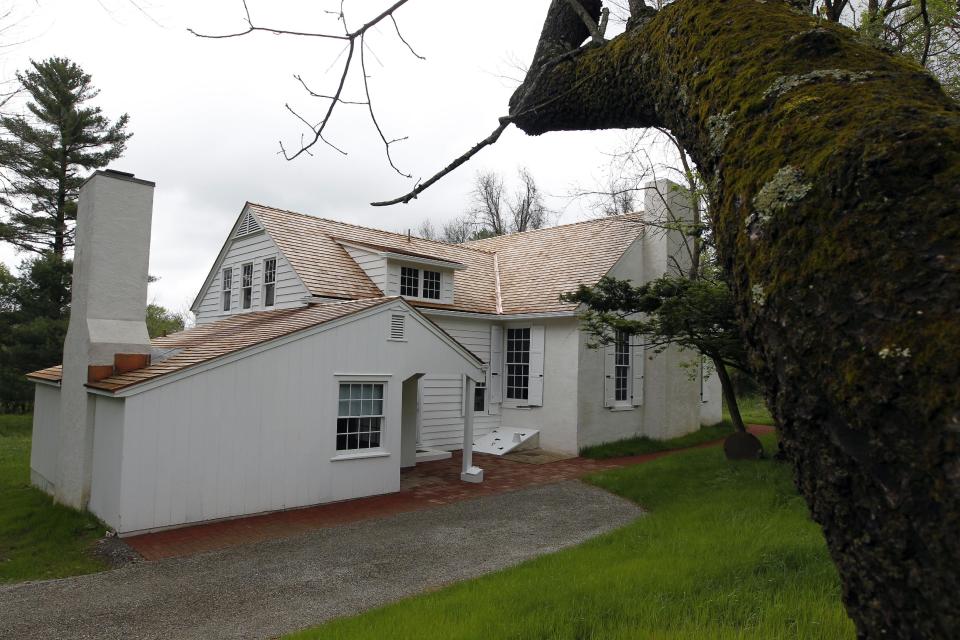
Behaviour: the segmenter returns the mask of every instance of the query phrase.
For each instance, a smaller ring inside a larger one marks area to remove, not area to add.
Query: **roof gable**
[[[191,311],[197,313],[203,301],[229,253],[232,246],[238,240],[263,233],[269,238],[276,250],[290,264],[296,277],[300,279],[299,274],[275,239],[270,233],[266,232],[262,223],[247,204],[241,211],[230,231],[202,285],[190,307]],[[308,288],[304,284],[304,289]]]
[[[354,298],[382,295],[379,289],[352,258],[341,243],[344,241],[375,246],[380,250],[432,258],[440,261],[462,264],[467,268],[454,272],[455,305],[446,305],[417,302],[417,306],[426,306],[484,313],[497,313],[494,286],[493,254],[484,250],[433,241],[272,208],[255,204],[249,204],[282,250],[309,290],[315,297]]]

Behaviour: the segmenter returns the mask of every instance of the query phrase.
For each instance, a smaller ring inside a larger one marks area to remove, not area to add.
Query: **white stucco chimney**
[[[687,271],[691,265],[691,250],[686,243],[693,240],[685,236],[679,225],[694,223],[694,211],[689,190],[669,179],[659,179],[645,184],[644,199],[644,221],[650,223],[648,230],[648,246],[645,258],[646,273],[655,278],[662,274],[678,275],[679,270]]]
[[[86,508],[90,492],[95,402],[88,397],[86,385],[91,367],[112,367],[117,353],[150,354],[150,344],[145,319],[154,183],[117,171],[96,171],[83,185],[79,193],[73,272],[71,313],[64,349],[57,473],[54,494],[59,502],[77,508]]]

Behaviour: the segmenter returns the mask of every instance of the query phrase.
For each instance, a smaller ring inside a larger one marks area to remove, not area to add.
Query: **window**
[[[336,442],[336,451],[342,451],[371,449],[380,447],[384,416],[384,383],[340,383],[339,388],[339,397]]]
[[[614,363],[615,369],[615,402],[627,402],[629,399],[629,389],[631,362],[630,335],[623,331],[616,332]]]
[[[473,408],[474,412],[485,412],[485,403],[486,389],[485,382],[476,382],[474,390],[474,404]]]
[[[530,328],[507,328],[506,360],[506,395],[507,399],[527,400],[529,391],[530,334]]]
[[[276,258],[269,258],[264,261],[264,273],[263,277],[264,287],[264,294],[263,303],[265,307],[270,307],[274,306],[275,302],[276,272]]]
[[[407,267],[401,267],[400,288],[400,296],[418,297],[419,293],[419,269]]]
[[[224,268],[222,274],[222,299],[223,311],[230,311],[231,307],[232,291],[232,268]]]
[[[424,270],[423,275],[423,284],[422,289],[424,298],[433,299],[440,299],[440,290],[441,276],[440,272]]]
[[[253,267],[252,262],[242,265],[241,297],[243,310],[251,308],[252,302]]]

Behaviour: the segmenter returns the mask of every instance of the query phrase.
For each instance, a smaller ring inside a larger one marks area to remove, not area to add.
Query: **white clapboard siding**
[[[463,380],[459,377],[429,375],[429,371],[421,382],[421,413],[420,446],[448,449],[456,449],[462,446],[464,422],[463,414],[464,402]],[[490,321],[434,316],[430,318],[455,339],[486,363],[490,360]],[[474,427],[476,435],[481,435],[500,425],[500,416],[490,414],[489,391],[487,391],[487,411],[475,414]]]
[[[253,298],[251,310],[265,310],[262,305],[263,265],[264,259],[272,257],[277,258],[275,304],[273,309],[299,305],[308,292],[276,245],[267,233],[257,233],[232,240],[222,263],[218,265],[208,288],[202,297],[196,313],[198,323],[204,323],[219,319],[229,314],[223,312],[221,295],[222,275],[225,268],[233,268],[231,314],[244,311],[240,309],[242,264],[253,262]]]
[[[386,292],[387,288],[387,260],[382,256],[375,252],[358,247],[344,245],[344,248],[367,275],[381,291]]]

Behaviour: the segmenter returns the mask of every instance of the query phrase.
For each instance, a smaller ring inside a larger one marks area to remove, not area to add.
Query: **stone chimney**
[[[96,171],[83,185],[79,193],[73,272],[71,314],[64,347],[61,393],[61,414],[54,496],[59,502],[79,509],[86,508],[90,493],[94,429],[94,399],[87,396],[87,378],[114,365],[116,354],[149,354],[151,348],[145,320],[154,183],[136,178],[131,174],[110,170]]]

